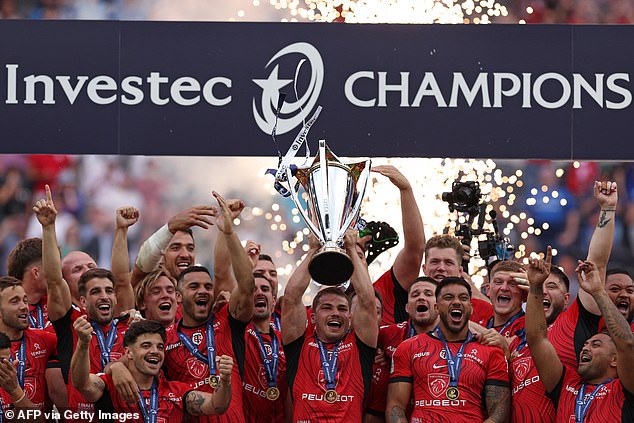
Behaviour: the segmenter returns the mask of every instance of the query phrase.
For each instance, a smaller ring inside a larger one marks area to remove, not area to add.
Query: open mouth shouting
[[[176,266],[180,272],[191,266],[191,261],[188,259],[178,259],[176,263]]]
[[[544,298],[543,301],[543,307],[544,311],[545,311],[549,310],[551,306],[551,302],[550,299]]]
[[[327,321],[326,326],[331,329],[337,331],[343,327],[343,322],[340,320],[336,319],[332,319],[332,320]]]
[[[260,310],[261,311],[266,310],[268,303],[265,297],[261,296],[262,297],[256,297],[254,301],[254,306],[255,308]]]
[[[449,314],[449,318],[452,323],[456,324],[460,324],[463,320],[464,312],[461,308],[454,308],[450,310]]]
[[[156,354],[146,355],[145,361],[150,369],[156,370],[160,370],[162,363],[162,361],[159,355]]]
[[[111,306],[110,302],[100,302],[102,303],[97,303],[97,308],[100,314],[107,315],[109,315],[112,309],[112,304]]]
[[[630,302],[626,299],[618,299],[616,303],[615,302],[616,307],[623,315],[627,317],[630,307]]]
[[[582,350],[581,354],[580,355],[579,363],[587,363],[591,362],[592,358],[592,356],[588,350]]]
[[[168,312],[170,311],[172,307],[172,303],[170,301],[167,301],[159,303],[158,308],[161,312]]]

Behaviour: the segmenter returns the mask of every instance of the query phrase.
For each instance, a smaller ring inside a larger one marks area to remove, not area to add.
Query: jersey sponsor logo
[[[244,391],[253,393],[254,394],[259,397],[263,398],[267,398],[265,390],[254,386],[248,383],[243,382],[242,384],[243,388]]]
[[[38,358],[45,357],[47,354],[47,350],[39,350],[35,351],[31,351],[31,356],[37,359]]]
[[[324,395],[322,394],[312,394],[302,393],[302,397],[301,395],[302,400],[324,402]],[[337,400],[334,402],[352,402],[354,399],[354,395],[338,395]]]
[[[439,364],[435,363],[432,365],[433,369],[439,369],[447,367],[447,364]]]
[[[191,357],[186,360],[186,364],[189,372],[192,377],[199,379],[205,377],[208,369],[206,364],[200,361],[196,357]]]
[[[536,375],[528,379],[522,381],[519,385],[514,388],[513,389],[513,394],[516,394],[525,387],[536,383],[540,381],[540,379],[538,375]]]
[[[166,352],[179,347],[183,345],[181,340],[177,342],[166,346],[165,349]]]
[[[450,379],[448,374],[429,373],[428,376],[428,388],[434,397],[438,398],[444,394],[449,384]]]
[[[412,359],[416,359],[417,358],[430,356],[431,353],[428,351],[424,351],[426,352],[420,352],[413,355]]]
[[[36,350],[40,350],[41,348],[39,344],[39,342],[38,344],[37,342],[33,344],[33,348]]]
[[[461,407],[466,406],[467,400],[453,400],[443,399],[445,400],[437,399],[432,399],[430,400],[419,400],[415,401],[415,406],[420,407]]]
[[[529,357],[525,357],[517,360],[513,363],[513,369],[517,379],[520,380],[524,380],[530,368],[531,358]]]
[[[192,342],[197,346],[201,344],[203,340],[203,334],[200,332],[195,332],[192,336]]]

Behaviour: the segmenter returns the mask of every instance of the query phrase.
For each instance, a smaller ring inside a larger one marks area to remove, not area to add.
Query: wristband
[[[608,208],[610,209],[606,208],[607,209],[602,208],[601,211],[616,211],[616,209],[614,208]]]
[[[15,404],[16,404],[23,400],[24,399],[26,395],[24,391],[23,390],[23,394],[16,400],[12,402]]]
[[[163,251],[168,245],[173,235],[170,231],[167,224],[165,224],[148,238],[142,245],[137,256],[136,264],[144,273],[149,273],[155,269],[160,261]]]

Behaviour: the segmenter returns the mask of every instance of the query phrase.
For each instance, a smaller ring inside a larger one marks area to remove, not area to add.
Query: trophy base
[[[353,265],[351,260],[341,249],[332,247],[325,247],[311,259],[308,270],[313,280],[321,285],[332,286],[337,286],[342,284],[349,280],[353,273]]]

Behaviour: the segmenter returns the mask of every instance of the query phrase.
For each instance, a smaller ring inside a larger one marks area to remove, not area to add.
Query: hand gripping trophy
[[[371,161],[367,160],[349,163],[344,163],[329,149],[324,140],[320,140],[318,152],[311,165],[299,167],[290,166],[287,154],[278,170],[277,181],[288,181],[288,190],[296,206],[309,228],[317,238],[322,246],[309,263],[309,272],[314,281],[323,285],[336,286],[348,281],[353,272],[353,264],[343,248],[343,241],[346,231],[354,225],[359,215],[370,173]],[[318,115],[319,110],[304,127],[290,149],[297,152],[299,139],[300,145],[305,141],[308,130]],[[305,195],[306,208],[303,204],[301,189]],[[294,184],[290,184],[294,176],[298,181]]]

